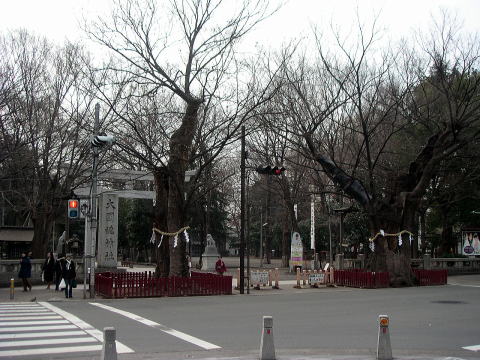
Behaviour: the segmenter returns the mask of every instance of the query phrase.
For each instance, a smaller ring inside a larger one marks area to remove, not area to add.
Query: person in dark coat
[[[55,291],[60,291],[59,285],[61,281],[62,277],[62,275],[61,260],[65,258],[64,257],[61,253],[57,259],[56,259],[54,267],[55,277]]]
[[[55,260],[54,256],[52,252],[49,252],[45,261],[42,268],[43,274],[43,279],[47,284],[47,288],[45,289],[50,289],[50,287],[54,279],[55,264]]]
[[[28,255],[26,253],[22,253],[22,255],[20,261],[20,270],[18,275],[22,280],[23,285],[24,289],[25,292],[29,290],[31,291],[32,287],[30,279],[31,277],[31,263],[30,258],[31,257],[27,256],[31,254],[29,251]]]
[[[72,298],[73,290],[73,282],[76,281],[76,266],[75,262],[71,259],[71,254],[67,254],[65,259],[61,260],[60,264],[62,271],[62,276],[64,280],[66,285],[65,290],[65,294],[66,298]]]

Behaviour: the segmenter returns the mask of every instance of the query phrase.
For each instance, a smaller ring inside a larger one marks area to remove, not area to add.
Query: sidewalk
[[[14,293],[14,300],[10,299],[10,288],[0,288],[0,302],[24,302],[47,301],[51,302],[62,301],[83,301],[83,284],[78,284],[77,288],[73,290],[73,298],[69,299],[65,298],[64,291],[55,291],[54,287],[50,290],[46,290],[46,285],[41,285],[33,286],[32,291],[24,292],[22,287],[16,287]],[[260,287],[260,291],[250,287],[250,295],[269,295],[284,294],[302,292],[337,291],[353,291],[358,289],[345,287],[331,287],[321,286],[318,288],[310,288],[308,284],[300,289],[295,288],[296,282],[294,275],[284,275],[282,271],[281,275],[284,279],[279,281],[280,289],[274,289],[270,286]],[[480,287],[480,274],[474,274],[470,275],[448,276],[448,285],[472,287]],[[147,268],[129,268],[128,271],[140,272],[150,270]],[[85,300],[90,301],[90,296],[87,289]],[[235,295],[240,294],[240,291],[235,289],[231,292]],[[234,289],[236,285],[236,280],[233,276],[232,283]],[[97,301],[103,299],[102,297],[96,297]],[[247,294],[247,289],[245,289],[244,294]],[[231,276],[233,274],[226,274]]]
[[[68,301],[74,301],[83,300],[83,284],[79,284],[77,288],[73,289],[73,298],[66,299],[64,291],[54,291],[55,285],[49,290],[46,289],[46,285],[34,285],[31,291],[24,292],[22,287],[15,287],[14,292],[14,298],[12,301],[10,298],[10,288],[0,288],[0,303],[15,302],[28,302],[45,301],[49,302]],[[90,300],[88,291],[86,292],[88,300]]]

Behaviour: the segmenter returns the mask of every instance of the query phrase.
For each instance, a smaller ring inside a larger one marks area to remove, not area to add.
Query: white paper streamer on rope
[[[402,246],[403,240],[402,241],[402,236],[400,233],[398,236],[398,245],[401,246]]]
[[[369,246],[371,251],[374,252],[375,248],[375,246],[374,242],[370,242]]]
[[[410,244],[410,246],[413,240],[413,238],[411,234],[409,234],[409,238]]]
[[[176,248],[178,244],[178,236],[177,234],[174,238],[174,248]]]
[[[163,238],[163,235],[161,235],[160,241],[157,247],[159,248],[161,246]]]
[[[187,232],[187,230],[185,230],[184,233],[186,243],[189,243],[189,236]]]
[[[384,236],[385,236],[385,234],[384,230],[381,229],[380,232],[381,235]]]
[[[152,231],[151,240],[150,238],[150,243],[153,243],[151,244],[155,243],[155,235],[154,231]]]

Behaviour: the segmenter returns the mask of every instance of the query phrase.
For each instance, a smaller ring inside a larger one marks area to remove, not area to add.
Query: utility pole
[[[87,228],[86,234],[88,234],[88,242],[85,240],[85,274],[87,271],[86,263],[90,271],[90,275],[89,288],[90,298],[95,299],[95,257],[97,233],[97,174],[99,153],[100,149],[96,146],[92,146],[93,157],[92,180],[92,188],[90,200],[90,206],[89,211],[86,217],[86,222]],[[99,116],[100,106],[97,102],[95,106],[95,114],[93,134],[95,137],[99,132],[100,128],[99,121]],[[84,286],[86,286],[86,273],[84,279]],[[85,289],[84,291],[84,299],[86,296]]]
[[[245,283],[244,274],[244,264],[245,242],[245,126],[242,126],[241,129],[241,202],[240,207],[241,205],[240,234],[240,247],[239,251],[240,261],[240,285],[239,283],[240,290],[240,294],[244,294],[244,287]]]
[[[259,253],[260,261],[260,268],[264,267],[263,266],[263,225],[263,206],[261,207],[260,220],[260,249]]]

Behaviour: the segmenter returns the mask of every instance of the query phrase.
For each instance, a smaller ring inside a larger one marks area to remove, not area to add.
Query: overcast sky
[[[439,8],[444,8],[457,15],[464,23],[466,29],[476,33],[480,28],[480,0],[317,0],[290,0],[280,11],[261,25],[256,31],[254,40],[264,45],[277,46],[293,37],[297,38],[307,33],[312,25],[326,26],[331,22],[348,32],[355,20],[355,10],[358,6],[361,17],[367,19],[371,19],[375,13],[380,13],[380,23],[389,29],[391,37],[406,36],[412,33],[412,29],[424,27],[428,24],[432,13],[438,13]],[[85,38],[78,26],[78,22],[83,13],[87,18],[93,14],[105,12],[112,0],[0,0],[1,7],[0,16],[0,30],[3,34],[7,29],[25,28],[45,36],[49,39],[61,43],[66,37],[70,40],[77,40]]]

